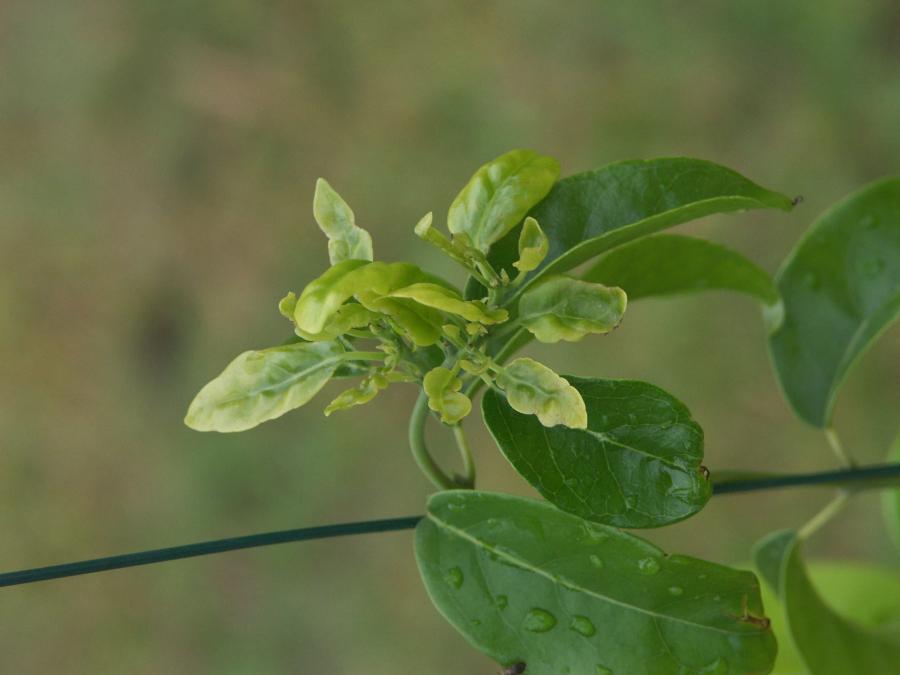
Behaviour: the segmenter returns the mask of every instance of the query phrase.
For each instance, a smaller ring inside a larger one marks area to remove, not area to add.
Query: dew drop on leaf
[[[648,557],[638,561],[638,568],[641,573],[647,575],[653,575],[659,572],[660,568],[660,564],[656,559]]]
[[[461,569],[458,567],[451,567],[445,574],[443,578],[446,583],[456,589],[460,589],[462,587],[464,580],[464,576]]]
[[[596,634],[596,628],[593,623],[588,617],[576,615],[572,617],[569,625],[570,629],[586,637],[591,637]]]
[[[533,608],[526,614],[522,624],[523,628],[529,631],[539,633],[547,632],[554,628],[557,622],[556,617],[548,611],[540,608]]]

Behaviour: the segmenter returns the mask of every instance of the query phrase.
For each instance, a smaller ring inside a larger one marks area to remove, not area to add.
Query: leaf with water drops
[[[316,184],[313,206],[314,216],[320,228],[329,239],[328,245],[329,257],[332,265],[347,260],[373,260],[373,252],[372,239],[368,232],[356,225],[353,211],[327,181],[319,177]]]
[[[493,244],[518,224],[530,209],[547,195],[559,175],[560,168],[557,161],[529,150],[513,150],[481,166],[454,200],[449,209],[447,221],[450,232],[467,236],[473,247],[486,253]]]
[[[587,423],[585,405],[579,393],[570,383],[546,366],[529,358],[519,358],[500,370],[494,382],[505,394],[507,403],[514,410],[527,415],[535,415],[542,427],[553,427],[559,425],[572,428],[584,428]]]
[[[262,350],[244,352],[232,361],[219,376],[202,388],[189,407],[185,421],[188,426],[199,431],[233,432],[247,430],[305,404],[326,384],[340,363],[344,349],[335,342],[301,342]]]
[[[692,293],[713,290],[732,290],[752,296],[763,304],[766,322],[770,330],[778,329],[783,317],[783,308],[780,296],[769,274],[738,252],[712,242],[677,234],[660,234],[643,238],[616,248],[605,255],[582,276],[583,280],[622,287],[631,301],[643,298]]]
[[[775,279],[785,303],[785,319],[780,329],[770,337],[770,350],[775,369],[786,397],[801,418],[817,427],[829,427],[836,393],[851,367],[900,314],[900,178],[890,178],[869,185],[846,198],[820,216],[795,248]]]
[[[789,634],[805,666],[812,675],[846,675],[850,673],[863,673],[875,675],[888,675],[896,672],[900,659],[900,631],[897,626],[873,629],[837,614],[822,598],[810,580],[802,554],[802,541],[794,531],[783,531],[767,536],[754,549],[754,560],[761,575],[776,592],[784,611]]]
[[[427,515],[416,528],[416,558],[429,595],[443,616],[474,646],[507,668],[524,662],[526,675],[610,675],[712,673],[719,675],[768,674],[775,657],[775,643],[764,617],[755,575],[681,555],[668,555],[648,542],[617,529],[588,523],[542,502],[505,495],[466,490],[441,492],[430,498]]]
[[[687,518],[700,510],[711,497],[711,485],[701,464],[703,457],[703,433],[685,405],[655,385],[637,381],[578,378],[569,376],[568,381],[580,394],[586,406],[587,424],[583,430],[558,427],[548,429],[529,416],[516,413],[497,392],[486,392],[482,404],[484,420],[500,449],[517,471],[547,499],[560,508],[589,520],[626,528],[658,527]]]
[[[562,275],[550,275],[528,289],[521,297],[518,307],[518,320],[540,341],[546,343],[562,341],[578,341],[589,333],[602,334],[612,331],[621,321],[627,305],[627,297],[622,289],[583,281]]]

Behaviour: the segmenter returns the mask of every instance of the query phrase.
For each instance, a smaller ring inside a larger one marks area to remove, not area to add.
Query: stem
[[[420,469],[435,486],[442,490],[454,489],[460,487],[455,481],[444,473],[428,452],[425,440],[425,425],[428,414],[427,397],[423,390],[419,395],[410,418],[409,433],[409,443],[414,458]]]
[[[474,488],[476,476],[476,470],[470,446],[461,424],[462,423],[458,423],[452,427],[455,440],[459,449],[463,464],[463,479],[467,488]]]
[[[838,435],[833,427],[827,427],[824,431],[829,444],[837,458],[844,466],[851,467],[856,465],[852,458],[845,451]]]
[[[387,356],[382,352],[349,351],[340,355],[341,360],[381,361]]]
[[[827,523],[838,513],[839,513],[849,500],[849,493],[842,490],[839,494],[814,516],[803,526],[798,531],[798,537],[802,539],[807,539],[819,529]]]

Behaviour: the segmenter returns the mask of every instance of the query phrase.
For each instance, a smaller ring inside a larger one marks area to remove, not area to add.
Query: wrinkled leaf
[[[550,241],[550,251],[532,282],[542,274],[563,272],[619,245],[682,223],[715,213],[723,213],[759,208],[792,209],[792,202],[788,197],[761,187],[729,169],[708,161],[686,158],[622,161],[593,171],[577,174],[560,180],[543,201],[529,213],[541,223]],[[496,268],[510,270],[517,256],[518,231],[513,230],[492,248],[489,258]],[[484,291],[471,283],[466,294],[467,298],[478,297]]]
[[[763,616],[758,584],[754,574],[679,555],[665,555],[658,547],[617,529],[591,524],[544,503],[511,496],[466,490],[440,492],[429,499],[427,516],[419,523],[416,534],[416,558],[430,597],[441,613],[471,644],[504,666],[525,662],[525,675],[694,674],[740,675],[769,673],[775,657],[775,642]]]
[[[375,293],[359,292],[357,296],[362,304],[374,311],[386,315],[397,332],[408,337],[417,347],[433,345],[441,338],[443,318],[439,312],[412,301],[400,298],[382,297]]]
[[[514,410],[527,415],[536,415],[541,424],[545,427],[560,425],[572,428],[584,428],[587,423],[587,415],[584,402],[576,389],[551,369],[538,362],[526,357],[517,359],[506,366],[498,373],[495,383],[506,395],[507,402]]]
[[[559,165],[557,161],[528,150],[512,150],[480,167],[450,206],[448,214],[448,228],[452,233],[467,235],[472,246],[486,254],[491,245],[502,237],[521,221],[528,211],[547,195],[559,175]]]
[[[458,292],[436,284],[428,283],[417,283],[391,292],[390,297],[408,298],[424,306],[461,317],[469,321],[485,324],[493,324],[505,321],[508,315],[505,309],[487,309],[484,304],[478,301],[464,301]]]
[[[503,453],[518,472],[546,498],[558,507],[588,520],[625,528],[659,527],[687,518],[700,510],[711,497],[711,486],[701,466],[703,455],[703,432],[682,403],[656,386],[638,381],[593,379],[568,377],[569,382],[580,394],[588,410],[586,429],[545,428],[532,417],[515,412],[496,392],[488,391],[483,398],[482,407],[485,423]]]
[[[874,183],[854,193],[822,215],[796,247],[777,276],[777,285],[784,299],[786,315],[782,328],[770,337],[770,349],[775,369],[786,397],[800,417],[816,427],[829,426],[837,390],[853,364],[900,313],[900,177]]]
[[[863,673],[875,675],[888,675],[894,673],[900,661],[900,632],[871,629],[843,618],[824,602],[809,579],[803,559],[800,540],[794,531],[782,531],[768,536],[757,545],[754,552],[755,563],[764,579],[775,589],[784,609],[788,627],[793,643],[810,673],[814,675],[846,675],[850,673]]]
[[[276,418],[307,403],[328,381],[340,363],[343,349],[339,344],[328,342],[301,342],[262,350],[244,352],[232,361],[219,376],[203,387],[190,405],[185,421],[188,426],[199,431],[237,432],[252,428],[263,422]]]
[[[313,206],[314,217],[320,228],[329,239],[328,246],[330,260],[333,265],[348,260],[373,260],[373,249],[371,236],[363,229],[355,225],[355,219],[353,211],[327,181],[319,177],[316,184]]]
[[[472,405],[470,399],[459,391],[461,387],[461,381],[448,369],[444,367],[437,367],[428,372],[425,376],[423,382],[423,387],[428,399],[428,405],[431,410],[437,412],[441,415],[441,421],[446,424],[456,424],[470,413]]]
[[[377,314],[356,303],[348,303],[343,305],[331,316],[320,333],[308,333],[295,326],[295,332],[301,337],[310,341],[324,341],[333,340],[353,329],[365,327],[375,322],[380,318]]]
[[[520,273],[526,273],[538,268],[549,252],[549,240],[540,227],[538,221],[531,217],[526,217],[519,237],[518,244],[519,260],[513,264]]]
[[[519,302],[518,312],[520,321],[540,342],[551,343],[561,340],[576,341],[591,333],[606,334],[618,326],[626,309],[627,299],[625,292],[620,288],[611,288],[598,283],[591,283],[560,275],[546,276],[540,283],[530,287],[522,296]]]
[[[326,406],[324,412],[326,416],[330,416],[334,412],[347,409],[370,402],[380,391],[388,386],[387,378],[379,373],[371,376],[364,378],[357,387],[351,388],[342,392]]]
[[[582,278],[587,281],[620,286],[632,301],[640,298],[688,293],[710,290],[733,290],[753,296],[763,304],[770,330],[776,330],[783,317],[783,308],[780,296],[770,276],[762,269],[739,253],[715,243],[682,235],[660,234],[640,239],[616,248],[602,257]]]

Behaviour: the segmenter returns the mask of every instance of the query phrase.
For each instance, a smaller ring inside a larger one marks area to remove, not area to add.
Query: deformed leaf
[[[787,399],[801,418],[818,428],[829,426],[836,394],[849,369],[900,313],[900,181],[900,177],[875,182],[854,193],[822,215],[795,248],[778,274],[776,281],[785,303],[785,320],[780,329],[770,337],[770,351],[777,375]]]
[[[500,370],[495,381],[496,386],[504,391],[509,405],[516,411],[530,415],[536,415],[541,424],[545,427],[560,425],[572,428],[585,428],[587,424],[587,415],[584,402],[578,391],[563,378],[546,366],[530,358],[524,357],[515,360]]]
[[[521,221],[528,211],[547,195],[559,175],[559,165],[557,161],[528,150],[513,150],[481,166],[449,207],[447,226],[452,234],[466,234],[473,247],[487,254],[491,245],[502,237]]]
[[[314,216],[320,228],[329,238],[328,247],[330,260],[333,265],[348,260],[373,260],[373,249],[371,236],[363,229],[355,225],[355,219],[353,211],[327,181],[319,177],[317,181],[313,204]]]
[[[519,237],[518,244],[519,260],[513,264],[520,273],[527,273],[539,267],[549,251],[549,240],[536,220],[531,217],[526,217]]]
[[[388,383],[387,379],[381,374],[376,374],[371,376],[364,378],[357,387],[351,388],[342,392],[326,406],[324,412],[326,416],[330,416],[334,412],[365,404],[372,400],[383,389],[387,387]]]
[[[471,644],[505,667],[524,662],[526,675],[691,674],[745,675],[770,673],[777,649],[761,605],[758,582],[753,574],[680,555],[668,555],[648,542],[615,528],[591,524],[544,503],[512,496],[467,490],[440,492],[429,499],[427,516],[417,525],[416,557],[427,591],[439,611]]]
[[[478,301],[465,301],[458,292],[433,283],[417,283],[391,292],[390,297],[408,298],[424,306],[461,317],[469,321],[484,324],[491,324],[500,323],[506,320],[508,315],[505,309],[487,309],[484,304]]]
[[[587,424],[585,429],[572,429],[559,426],[547,429],[531,416],[516,413],[495,391],[488,391],[481,402],[484,420],[500,449],[517,471],[547,499],[559,508],[591,521],[627,528],[646,528],[663,526],[686,518],[698,512],[711,497],[711,485],[701,464],[703,457],[703,432],[684,405],[668,393],[649,383],[623,380],[604,380],[568,377],[569,383],[578,391],[586,406]]]
[[[295,332],[301,337],[310,341],[326,341],[333,340],[353,329],[365,327],[377,321],[379,316],[359,303],[346,303],[338,308],[319,333],[308,333],[295,326]]]
[[[616,248],[603,256],[582,278],[587,281],[619,286],[625,291],[631,301],[648,297],[664,296],[712,290],[732,290],[753,296],[764,305],[766,321],[772,331],[777,329],[783,318],[783,308],[780,295],[768,273],[736,251],[712,242],[677,234],[660,234],[640,239]]]
[[[900,660],[900,630],[881,630],[868,628],[848,620],[837,614],[823,601],[808,577],[802,554],[801,540],[794,531],[781,531],[766,537],[755,547],[754,560],[763,578],[775,589],[784,609],[791,639],[811,675],[845,675],[849,673],[870,673],[874,675],[888,675],[895,672]]]
[[[244,352],[232,361],[219,376],[202,388],[189,407],[185,421],[188,426],[199,431],[237,432],[252,428],[307,403],[328,381],[340,363],[343,349],[339,344],[331,342],[301,342],[262,350]]]
[[[444,367],[436,367],[426,374],[423,381],[423,387],[428,399],[429,408],[441,415],[441,421],[451,425],[457,423],[471,412],[471,402],[469,398],[460,392],[461,382],[450,370]]]
[[[550,343],[562,340],[577,341],[589,333],[608,333],[620,323],[627,305],[627,296],[622,289],[583,281],[560,275],[546,276],[540,283],[529,288],[521,297],[518,308],[519,320],[540,342]]]

